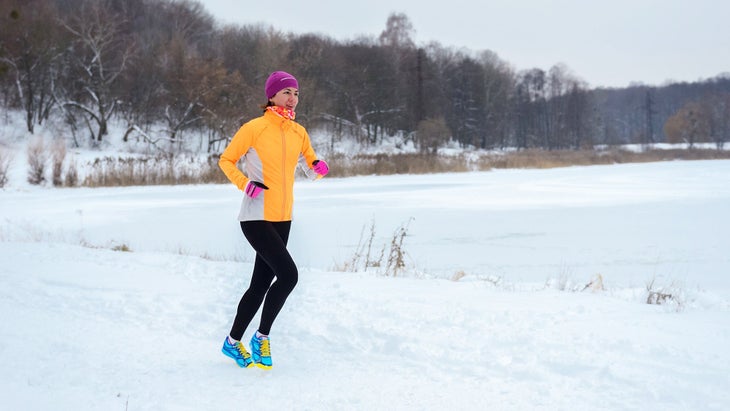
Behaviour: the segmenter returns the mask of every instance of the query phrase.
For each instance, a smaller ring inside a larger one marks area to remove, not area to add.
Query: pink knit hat
[[[283,71],[275,71],[270,75],[266,81],[265,86],[265,91],[267,98],[271,98],[284,88],[291,87],[298,89],[299,88],[298,83],[295,77],[290,74]]]

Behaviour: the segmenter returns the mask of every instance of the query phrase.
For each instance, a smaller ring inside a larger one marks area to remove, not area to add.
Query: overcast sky
[[[263,23],[283,32],[322,34],[338,40],[352,40],[362,35],[376,39],[384,29],[388,16],[394,12],[407,14],[415,30],[416,45],[425,45],[434,41],[449,47],[493,51],[517,70],[539,68],[546,70],[558,63],[563,63],[592,87],[624,87],[633,82],[659,86],[667,81],[697,81],[730,71],[730,0],[454,0],[431,1],[407,0],[328,1],[324,0],[284,1],[199,0],[220,23],[247,24]]]

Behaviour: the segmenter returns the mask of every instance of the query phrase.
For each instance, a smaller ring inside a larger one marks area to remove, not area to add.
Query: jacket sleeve
[[[307,164],[307,161],[303,155],[300,155],[298,161],[298,165],[305,175],[307,179],[311,180],[315,180],[318,179],[318,174],[312,169],[310,165]]]
[[[307,178],[311,180],[315,180],[321,177],[317,173],[313,171],[312,167],[314,162],[318,159],[316,154],[312,146],[308,133],[304,130],[304,136],[301,155],[300,154],[299,163],[300,167],[304,172]]]
[[[308,134],[305,131],[302,149],[302,155],[306,162],[307,167],[311,169],[313,167],[313,163],[318,159],[316,154],[313,148]]]
[[[219,166],[229,180],[241,190],[244,190],[249,180],[241,171],[237,166],[237,164],[241,157],[246,154],[251,145],[251,133],[244,124],[236,133],[229,144],[221,155],[219,161]]]

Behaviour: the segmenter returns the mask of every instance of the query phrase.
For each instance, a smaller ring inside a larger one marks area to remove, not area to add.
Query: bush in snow
[[[385,270],[385,275],[397,276],[399,272],[405,268],[405,256],[406,254],[403,247],[404,240],[407,235],[408,226],[413,219],[412,216],[408,221],[408,222],[400,226],[393,234],[390,245],[390,250]]]
[[[53,143],[51,148],[52,170],[52,182],[55,187],[63,186],[64,182],[62,175],[63,167],[63,163],[65,159],[66,155],[66,147],[64,139],[56,139]]]
[[[73,187],[77,186],[79,182],[79,178],[77,166],[75,160],[72,160],[70,163],[64,179],[64,185],[67,187]]]
[[[668,287],[664,286],[655,287],[655,279],[653,279],[647,284],[646,288],[647,294],[646,303],[652,305],[665,305],[672,306],[678,311],[682,309],[684,305],[684,301],[682,297],[679,288],[674,285]]]
[[[47,161],[47,155],[42,138],[36,139],[28,145],[27,159],[29,164],[28,177],[28,183],[35,185],[39,185],[45,182],[45,169]]]
[[[9,177],[8,176],[8,172],[11,162],[11,158],[8,152],[0,146],[0,188],[3,188],[8,182]]]

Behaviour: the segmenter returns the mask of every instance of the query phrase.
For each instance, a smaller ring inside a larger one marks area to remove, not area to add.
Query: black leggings
[[[298,278],[298,270],[291,256],[286,248],[291,225],[291,221],[279,222],[257,221],[246,221],[240,223],[243,234],[256,252],[256,257],[250,285],[241,298],[230,334],[235,340],[241,340],[243,334],[263,302],[263,307],[258,331],[263,334],[269,334],[271,326],[284,304],[288,296],[297,284]]]

